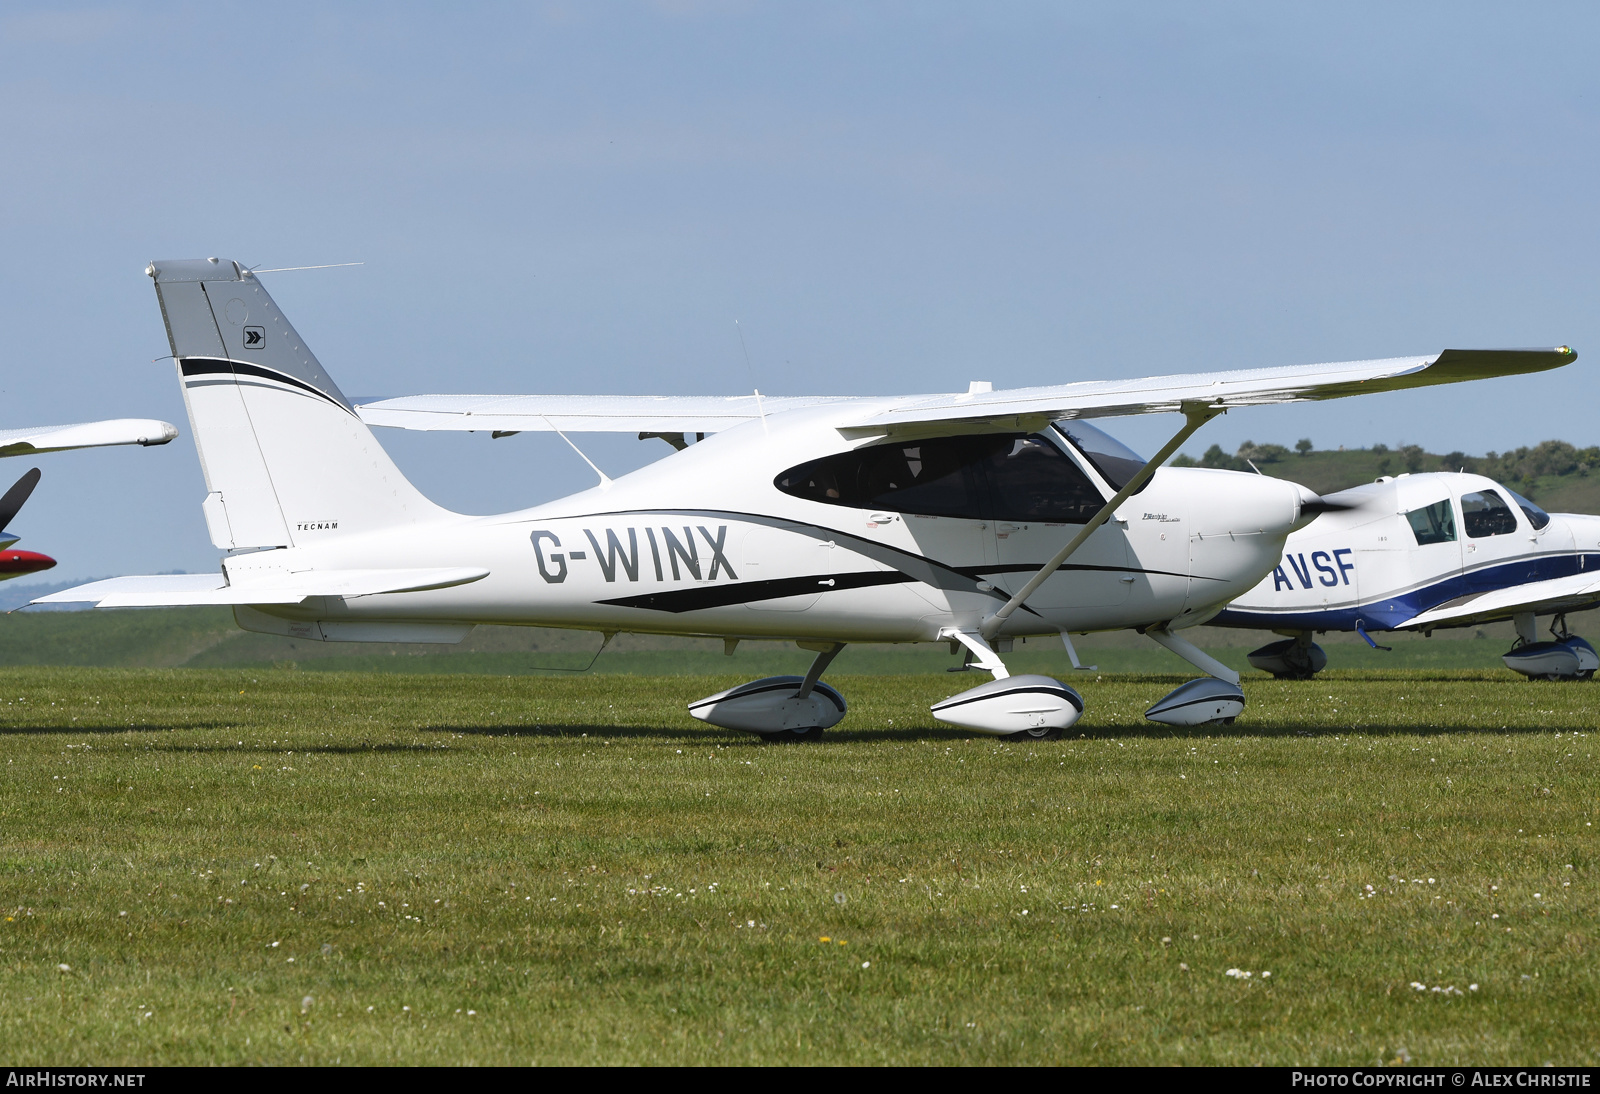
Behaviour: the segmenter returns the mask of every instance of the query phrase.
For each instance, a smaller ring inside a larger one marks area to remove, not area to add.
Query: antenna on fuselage
[[[764,433],[767,432],[767,425],[760,393],[745,340],[742,333],[742,327],[736,318],[734,322],[740,342],[743,355],[752,384],[759,416],[762,422]]]

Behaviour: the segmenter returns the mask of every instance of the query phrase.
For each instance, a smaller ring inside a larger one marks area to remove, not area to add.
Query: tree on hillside
[[[1274,463],[1286,458],[1289,454],[1289,450],[1283,446],[1274,444],[1257,445],[1250,441],[1246,441],[1239,449],[1236,454],[1237,460],[1241,462],[1252,462],[1258,465]]]
[[[1296,452],[1302,457],[1308,455],[1314,448],[1312,441],[1308,438],[1301,438],[1294,446]]]
[[[1217,444],[1212,444],[1200,458],[1198,465],[1202,467],[1235,470],[1243,470],[1241,462],[1231,457]]]

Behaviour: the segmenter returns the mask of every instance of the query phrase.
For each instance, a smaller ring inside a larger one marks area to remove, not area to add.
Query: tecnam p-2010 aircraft
[[[1501,484],[1476,474],[1424,473],[1391,477],[1326,496],[1327,512],[1289,537],[1281,563],[1258,584],[1211,620],[1211,625],[1271,629],[1289,637],[1251,652],[1250,663],[1281,678],[1308,679],[1327,664],[1326,653],[1312,641],[1312,632],[1354,631],[1376,647],[1368,631],[1422,631],[1513,620],[1519,637],[1504,659],[1507,666],[1534,679],[1588,679],[1600,665],[1600,657],[1587,641],[1566,631],[1566,613],[1600,607],[1600,516],[1549,513]],[[1550,641],[1538,641],[1536,616],[1553,615]]]
[[[1277,479],[1161,466],[1202,423],[1232,407],[1321,399],[1550,369],[1575,359],[1571,349],[1470,351],[1363,362],[1084,383],[1016,390],[883,398],[653,398],[424,396],[353,407],[248,269],[228,260],[157,261],[146,270],[155,282],[209,491],[203,507],[214,544],[230,551],[219,574],[115,578],[41,599],[115,606],[229,604],[244,629],[332,641],[458,641],[478,622],[796,642],[819,654],[806,676],[757,680],[690,705],[701,720],[779,740],[813,737],[845,716],[845,700],[819,677],[846,642],[951,642],[994,678],[934,706],[941,721],[997,735],[1050,736],[1073,724],[1083,709],[1078,693],[1048,676],[1010,676],[1001,657],[1014,637],[1137,627],[1211,674],[1157,703],[1150,716],[1186,725],[1235,715],[1244,707],[1237,677],[1180,636],[1250,588],[1277,564],[1287,535],[1319,512],[1315,494]],[[426,499],[404,478],[375,439],[368,424],[478,430],[621,430],[664,436],[680,450],[642,469],[549,504],[488,518],[452,514]],[[1149,412],[1182,412],[1186,424],[1150,461],[1140,459],[1082,419]],[[687,445],[685,433],[716,435]]]

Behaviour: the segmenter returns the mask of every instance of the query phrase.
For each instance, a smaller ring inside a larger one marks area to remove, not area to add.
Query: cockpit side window
[[[1495,490],[1484,490],[1463,495],[1461,499],[1464,533],[1469,538],[1479,538],[1512,533],[1516,531],[1516,518],[1514,512]]]
[[[1541,530],[1549,524],[1550,520],[1549,514],[1536,504],[1513,491],[1507,490],[1511,497],[1522,510],[1535,530]]]
[[[1457,539],[1452,504],[1446,499],[1432,505],[1411,511],[1406,514],[1418,545],[1453,542]]]
[[[876,445],[803,463],[782,473],[773,481],[777,489],[789,495],[821,503],[921,515],[1084,524],[1105,502],[1082,471],[1045,435],[985,434]]]
[[[1016,437],[991,452],[984,462],[991,493],[991,513],[996,520],[1085,524],[1105,504],[1105,500],[1076,465],[1058,448],[1044,436]]]

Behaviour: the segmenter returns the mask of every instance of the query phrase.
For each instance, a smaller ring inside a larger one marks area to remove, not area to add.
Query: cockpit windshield
[[[1125,445],[1083,420],[1068,420],[1055,422],[1055,428],[1063,434],[1114,490],[1120,490],[1148,462]]]
[[[1550,515],[1530,500],[1508,489],[1507,492],[1528,518],[1534,530],[1542,530],[1550,521]]]

